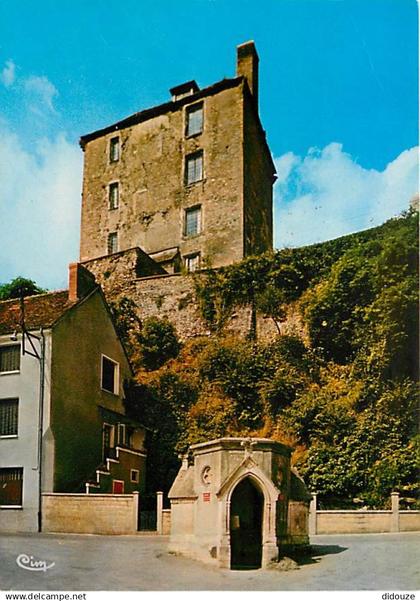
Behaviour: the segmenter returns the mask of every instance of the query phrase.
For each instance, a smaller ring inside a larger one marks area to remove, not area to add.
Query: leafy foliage
[[[149,317],[144,321],[143,326],[138,336],[143,366],[148,370],[153,370],[162,366],[168,359],[175,358],[178,354],[180,350],[180,343],[177,336],[175,327],[166,319],[160,319],[156,317]]]
[[[316,490],[325,506],[352,502],[355,497],[370,507],[384,506],[392,490],[398,490],[412,499],[416,493],[416,464],[419,448],[415,412],[417,406],[418,332],[418,282],[417,214],[412,211],[377,228],[321,244],[294,250],[289,249],[254,257],[216,271],[209,270],[194,276],[198,306],[212,333],[211,337],[187,341],[181,348],[169,323],[153,322],[133,337],[143,364],[137,375],[139,397],[130,403],[131,414],[153,428],[149,456],[151,487],[168,489],[179,466],[178,453],[184,453],[190,444],[222,436],[249,435],[271,437],[296,447],[293,459],[312,490]],[[270,342],[226,336],[226,326],[236,306],[245,306],[272,318],[278,326],[286,317],[291,303],[299,308],[310,339],[307,347],[299,337],[279,336]]]
[[[3,284],[0,284],[0,300],[5,300],[17,298],[24,296],[24,297],[39,294],[46,292],[46,290],[40,287],[32,280],[20,276],[15,278],[11,282]]]

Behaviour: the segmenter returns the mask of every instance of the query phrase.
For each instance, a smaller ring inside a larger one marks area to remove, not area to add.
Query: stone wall
[[[101,285],[108,302],[115,303],[127,297],[136,303],[138,317],[142,320],[151,316],[166,317],[174,324],[181,339],[210,334],[208,326],[202,321],[195,298],[194,280],[192,275],[174,274],[156,275],[148,277],[138,277],[136,248],[115,256],[105,257],[84,262],[83,265],[94,274],[96,281]],[[226,329],[233,333],[244,335],[249,331],[251,320],[251,309],[238,307],[233,314]],[[282,334],[292,334],[305,337],[303,324],[296,306],[290,305],[287,319],[279,325]],[[272,319],[258,316],[257,323],[257,335],[264,340],[274,338],[278,332]]]
[[[414,531],[420,531],[420,511],[406,510],[408,511],[399,511],[399,532]]]
[[[42,495],[43,527],[43,532],[58,532],[92,534],[111,534],[116,535],[136,533],[138,520],[138,492],[131,495],[121,495],[99,494],[94,495],[78,494],[64,494],[55,493]]]
[[[243,254],[242,119],[243,83],[239,80],[230,80],[210,89],[200,97],[194,96],[148,113],[147,118],[95,138],[85,144],[85,153],[81,232],[81,260],[106,255],[108,233],[118,232],[120,251],[139,245],[148,254],[178,246],[183,256],[200,251],[203,258],[217,266],[241,259]],[[204,124],[202,133],[189,137],[185,135],[186,107],[198,101],[203,104]],[[185,158],[197,151],[203,151],[203,179],[189,186],[185,182]],[[183,236],[184,209],[198,205],[202,207],[202,223],[200,235],[191,237]],[[108,198],[109,184],[113,182],[119,182],[119,207],[110,210]],[[116,135],[120,138],[120,159],[114,162],[109,162],[109,143]]]
[[[313,494],[310,506],[309,519],[309,533],[313,535],[316,534],[339,534],[396,532],[413,531],[420,531],[420,511],[410,510],[399,510],[399,494],[394,491],[391,495],[391,510],[317,510],[317,501],[316,494]]]
[[[169,509],[164,509],[162,512],[162,534],[165,535],[170,535],[171,529],[171,510]]]
[[[391,531],[392,511],[363,511],[359,510],[349,511],[337,511],[329,510],[327,511],[317,511],[317,517],[316,534],[336,534],[341,533],[345,534],[356,533],[382,533]]]

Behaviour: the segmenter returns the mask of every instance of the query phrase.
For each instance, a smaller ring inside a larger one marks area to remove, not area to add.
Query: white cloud
[[[65,287],[67,280],[67,267],[69,262],[77,260],[78,251],[80,202],[82,166],[82,154],[77,146],[68,142],[64,135],[58,135],[54,140],[40,140],[35,151],[26,150],[21,140],[4,125],[0,123],[0,154],[2,158],[0,165],[0,235],[3,251],[0,261],[0,282],[8,281],[18,275],[32,278],[41,285],[49,287]]]
[[[280,175],[275,187],[275,246],[280,248],[286,246],[300,246],[338,237],[345,234],[375,226],[407,209],[411,198],[418,192],[418,147],[404,151],[382,171],[364,168],[345,151],[340,143],[331,143],[321,150],[312,147],[304,158],[289,152],[275,160]]]
[[[13,60],[7,60],[4,67],[0,74],[0,80],[4,85],[7,88],[13,85],[16,76],[15,72],[16,66]]]
[[[40,102],[50,110],[54,111],[53,101],[54,97],[58,95],[58,92],[55,86],[44,76],[30,76],[24,80],[24,86],[27,93],[33,97],[36,101]]]

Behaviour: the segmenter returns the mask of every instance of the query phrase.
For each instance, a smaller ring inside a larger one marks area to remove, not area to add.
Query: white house
[[[126,383],[132,375],[131,368],[101,290],[85,269],[76,264],[70,266],[69,290],[48,293],[25,298],[23,304],[18,300],[0,301],[0,531],[38,531],[42,525],[41,492],[130,493],[144,489],[145,470],[144,429],[126,416],[124,401]]]

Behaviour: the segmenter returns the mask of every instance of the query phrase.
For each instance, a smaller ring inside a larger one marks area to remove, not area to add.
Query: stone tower
[[[248,42],[237,47],[237,72],[235,78],[222,80],[201,90],[194,80],[172,88],[169,102],[134,114],[116,123],[82,137],[80,142],[84,152],[84,169],[80,261],[87,261],[133,248],[138,246],[169,273],[178,272],[183,265],[188,272],[204,266],[220,267],[272,248],[272,187],[275,180],[275,169],[258,114],[258,56],[253,42]]]

